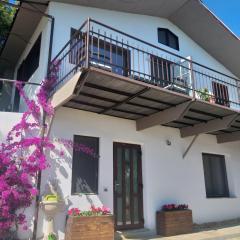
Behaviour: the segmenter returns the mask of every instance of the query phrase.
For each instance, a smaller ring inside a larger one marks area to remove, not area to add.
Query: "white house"
[[[240,70],[239,66],[240,46],[239,39],[199,0],[179,0],[175,1],[163,0],[93,0],[89,1],[79,0],[63,1],[32,0],[23,2],[17,13],[12,29],[1,55],[1,78],[22,80],[28,83],[40,83],[52,70],[52,65],[58,63],[57,83],[51,91],[52,103],[56,109],[50,132],[50,138],[72,140],[78,144],[83,144],[95,150],[94,156],[66,148],[64,157],[60,158],[51,153],[49,159],[51,166],[42,175],[41,191],[43,194],[47,181],[57,178],[60,195],[66,200],[66,208],[75,207],[87,210],[92,204],[109,206],[115,215],[116,229],[155,228],[155,214],[164,203],[186,203],[193,212],[194,223],[201,223],[231,219],[240,217],[240,176],[239,141],[240,117],[239,86]],[[5,124],[11,125],[16,113],[5,113],[10,110],[22,112],[24,106],[19,98],[13,96],[14,89],[6,96],[8,84],[0,88],[2,92],[0,108],[3,112],[0,121],[0,131],[6,131]],[[66,218],[66,209],[56,216],[56,227],[60,239],[64,238]],[[37,223],[38,237],[41,237],[44,230],[43,215],[41,211]],[[34,97],[34,85],[25,85],[30,96]],[[34,206],[29,212],[29,220],[33,219]],[[21,234],[21,238],[31,236],[30,232]],[[62,143],[56,143],[61,149]]]

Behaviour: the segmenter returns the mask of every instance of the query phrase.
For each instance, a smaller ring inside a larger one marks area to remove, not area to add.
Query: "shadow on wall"
[[[49,193],[48,184],[50,182],[56,184],[56,190],[58,195],[64,202],[63,206],[59,213],[55,217],[55,230],[57,230],[64,233],[65,229],[66,219],[68,209],[72,204],[71,200],[69,199],[69,195],[66,195],[66,192],[72,193],[70,190],[71,186],[65,186],[69,189],[63,189],[64,181],[68,182],[67,180],[70,178],[69,171],[66,170],[72,169],[72,161],[71,150],[66,148],[63,146],[54,142],[56,145],[56,150],[46,153],[48,157],[48,161],[49,167],[42,173],[41,192],[41,198]],[[43,212],[40,208],[39,214],[38,227],[38,232],[37,236],[41,238],[44,234],[44,230],[46,227],[46,220]],[[59,151],[64,153],[60,157]]]
[[[91,205],[100,206],[102,205],[97,195],[71,195],[72,164],[72,155],[73,149],[65,147],[62,143],[58,143],[53,136],[55,146],[55,150],[47,153],[49,166],[42,174],[41,193],[41,197],[49,193],[46,187],[49,181],[55,182],[57,186],[57,190],[58,194],[64,202],[64,205],[60,212],[55,216],[55,229],[58,235],[59,239],[64,239],[65,229],[67,216],[67,212],[69,208],[76,207],[80,208],[80,202],[81,204],[82,210],[86,210],[90,208]],[[37,236],[40,237],[44,235],[44,229],[46,229],[46,220],[42,210],[39,211],[38,232]]]

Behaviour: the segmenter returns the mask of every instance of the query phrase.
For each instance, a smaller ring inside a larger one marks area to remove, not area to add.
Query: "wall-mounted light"
[[[171,144],[172,144],[170,140],[166,140],[166,144],[169,146],[171,146]]]

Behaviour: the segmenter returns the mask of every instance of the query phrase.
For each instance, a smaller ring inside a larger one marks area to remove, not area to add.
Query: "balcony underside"
[[[240,140],[240,117],[239,112],[220,105],[215,104],[192,98],[192,97],[143,82],[125,77],[95,68],[91,67],[88,69],[84,69],[77,73],[60,88],[53,96],[52,100],[54,107],[62,106],[77,109],[128,119],[136,120],[137,130],[142,130],[157,125],[162,125],[170,127],[179,128],[182,137],[194,136],[203,133],[210,133],[216,135],[219,143]]]

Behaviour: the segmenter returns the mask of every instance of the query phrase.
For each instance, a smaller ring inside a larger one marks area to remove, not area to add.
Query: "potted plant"
[[[52,233],[48,235],[48,240],[57,240],[57,236],[54,234]]]
[[[96,208],[97,207],[92,206],[90,210],[86,211],[81,211],[77,208],[73,208],[68,211],[68,216],[65,235],[65,240],[88,240],[92,239],[105,240],[114,240],[114,221],[113,216],[110,212],[109,208],[104,207],[100,207]]]
[[[214,95],[213,97],[207,88],[204,88],[200,90],[199,93],[199,97],[200,99],[211,103],[215,103],[215,100]]]
[[[167,204],[162,207],[162,210],[157,212],[156,215],[156,219],[157,233],[158,235],[169,236],[188,233],[192,232],[192,224],[193,226],[192,217],[192,212],[189,208],[188,210],[188,205],[184,204],[177,205],[175,204]]]

